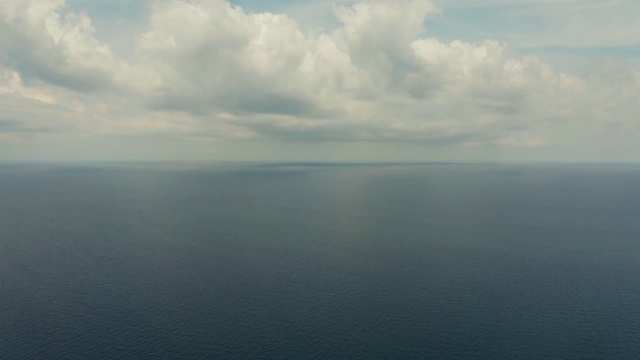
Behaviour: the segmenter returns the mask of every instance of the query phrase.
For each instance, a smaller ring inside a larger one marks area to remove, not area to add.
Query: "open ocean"
[[[263,164],[140,164],[88,165],[0,165],[0,359],[530,359],[640,359],[640,165],[549,165],[435,164],[413,165]]]

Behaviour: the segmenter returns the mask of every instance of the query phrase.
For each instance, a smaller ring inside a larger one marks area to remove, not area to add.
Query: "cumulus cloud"
[[[38,80],[79,91],[97,91],[116,87],[126,82],[131,84],[131,77],[139,81],[144,74],[140,71],[135,71],[130,65],[114,56],[108,45],[96,39],[94,35],[95,31],[90,18],[84,13],[77,13],[66,9],[64,0],[4,0],[0,6],[0,27],[4,36],[0,37],[0,45],[2,52],[3,62],[21,73],[23,78],[29,80]]]
[[[0,6],[2,64],[6,69],[0,97],[19,97],[40,103],[43,109],[65,107],[83,131],[175,132],[180,136],[209,136],[213,138],[273,138],[306,141],[414,142],[440,146],[540,147],[551,144],[585,143],[603,133],[623,132],[637,137],[640,131],[632,119],[639,114],[640,76],[633,68],[616,61],[594,64],[582,77],[562,74],[533,56],[520,56],[505,43],[489,40],[478,43],[440,40],[428,32],[429,18],[447,11],[426,0],[367,0],[347,6],[335,5],[333,9],[338,26],[332,29],[302,31],[303,27],[287,14],[254,13],[223,0],[176,1],[166,0],[151,2],[143,32],[135,35],[137,51],[127,60],[116,57],[108,45],[99,40],[88,15],[68,10],[63,0],[5,0]],[[0,133],[15,127],[15,120],[5,118]],[[111,92],[107,97],[88,97],[86,92]],[[49,85],[68,90],[51,92]]]
[[[525,109],[530,92],[561,87],[551,69],[533,58],[523,58],[513,55],[505,45],[489,41],[478,45],[460,42],[446,43],[426,37],[424,23],[437,9],[431,2],[422,0],[384,1],[379,0],[334,8],[341,25],[335,30],[315,35],[303,34],[294,20],[282,14],[251,14],[224,1],[180,2],[159,3],[152,8],[150,28],[140,39],[141,52],[152,62],[163,80],[153,104],[160,108],[189,111],[201,115],[222,112],[245,116],[236,120],[258,134],[321,140],[351,140],[382,141],[401,140],[442,142],[481,141],[501,137],[501,132],[526,125],[511,118]]]

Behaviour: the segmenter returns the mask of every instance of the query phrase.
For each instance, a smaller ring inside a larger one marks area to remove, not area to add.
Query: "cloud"
[[[54,104],[56,101],[54,97],[48,93],[46,89],[40,88],[31,88],[24,85],[19,73],[15,71],[10,71],[6,70],[3,75],[3,79],[6,83],[6,86],[0,87],[0,95],[7,94],[17,94],[25,98],[39,101],[46,104]]]
[[[97,91],[119,87],[126,83],[131,83],[130,78],[140,79],[144,74],[131,68],[129,64],[116,58],[112,53],[109,46],[95,38],[91,19],[85,14],[66,10],[64,0],[4,0],[0,6],[0,28],[5,35],[0,40],[3,62],[18,71],[26,81],[38,80],[79,91]]]
[[[141,36],[140,45],[142,55],[156,69],[163,81],[153,105],[200,113],[210,110],[238,112],[256,112],[294,114],[313,111],[313,102],[305,99],[311,95],[302,93],[292,74],[302,63],[312,40],[300,32],[296,23],[289,17],[279,14],[248,14],[224,1],[205,1],[200,3],[170,2],[157,3],[152,9],[149,31]]]
[[[511,53],[507,46],[490,41],[480,44],[471,44],[458,41],[447,44],[425,36],[424,21],[438,9],[430,2],[421,0],[375,1],[334,7],[341,26],[331,32],[314,35],[302,33],[295,21],[285,15],[268,13],[250,14],[223,1],[181,2],[162,2],[152,8],[150,28],[141,38],[140,45],[143,55],[153,63],[164,82],[152,103],[159,108],[188,111],[198,115],[223,112],[246,116],[239,123],[262,135],[321,140],[406,140],[438,143],[498,138],[501,131],[515,127],[512,117],[525,109],[531,93],[545,87],[558,88],[556,76],[550,68],[531,57],[522,58]],[[472,135],[487,118],[492,118],[492,134]],[[288,116],[285,120],[270,115]]]
[[[175,1],[165,0],[151,2],[141,31],[134,35],[137,50],[125,60],[112,53],[110,46],[97,38],[88,14],[68,10],[63,0],[7,0],[0,5],[2,61],[6,73],[0,88],[0,104],[16,118],[6,120],[0,132],[10,132],[35,111],[19,110],[8,104],[18,98],[38,106],[38,116],[65,125],[66,131],[88,134],[151,134],[189,138],[294,140],[300,143],[326,141],[411,143],[454,147],[492,146],[501,148],[559,146],[582,146],[601,136],[613,141],[638,137],[640,130],[633,120],[639,113],[640,77],[634,67],[620,61],[595,63],[580,76],[563,74],[536,57],[519,55],[508,44],[490,39],[482,42],[442,41],[426,31],[431,17],[446,14],[446,2],[435,3],[425,0],[371,0],[332,7],[337,25],[330,29],[307,29],[285,13],[252,12],[222,0]]]

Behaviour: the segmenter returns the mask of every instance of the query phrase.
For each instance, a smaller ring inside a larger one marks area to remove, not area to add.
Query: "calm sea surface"
[[[92,166],[68,165],[0,165],[0,359],[521,359],[640,359],[640,166],[604,165],[387,165],[373,166],[298,164],[252,165],[128,164]]]

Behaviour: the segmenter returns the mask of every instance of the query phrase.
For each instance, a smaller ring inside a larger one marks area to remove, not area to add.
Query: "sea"
[[[32,164],[0,164],[0,359],[554,359],[640,359],[640,165],[608,164],[476,164],[166,163]]]

